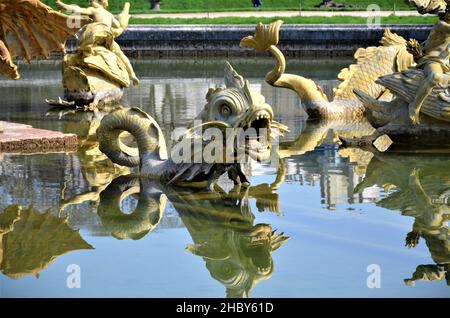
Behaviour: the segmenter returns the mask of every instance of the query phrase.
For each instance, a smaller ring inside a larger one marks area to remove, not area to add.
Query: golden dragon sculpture
[[[377,99],[384,100],[391,100],[391,95],[387,89],[375,81],[381,76],[405,70],[413,63],[413,57],[407,50],[407,41],[400,36],[386,29],[383,37],[380,42],[382,46],[357,49],[355,56],[357,62],[344,69],[339,73],[338,78],[342,81],[338,87],[334,89],[334,98],[329,100],[319,85],[312,80],[298,75],[285,73],[286,65],[286,58],[277,46],[279,41],[279,34],[283,21],[280,20],[266,25],[259,23],[256,27],[256,32],[254,36],[249,36],[242,39],[240,45],[244,47],[250,47],[262,52],[269,51],[276,61],[274,69],[267,73],[265,79],[268,84],[276,87],[287,88],[296,92],[301,100],[304,107],[310,118],[350,118],[363,117],[364,111],[363,104],[354,93],[354,89],[358,89]]]
[[[395,97],[389,101],[378,100],[357,87],[353,91],[363,103],[367,119],[377,130],[370,135],[359,138],[348,139],[342,138],[343,143],[348,146],[374,147],[381,151],[385,151],[393,144],[403,147],[446,147],[450,147],[450,66],[449,62],[450,44],[450,1],[419,1],[413,0],[421,13],[438,13],[439,19],[425,42],[421,43],[415,40],[408,41],[407,49],[413,54],[416,64],[406,70],[382,76],[375,82],[390,91]]]
[[[215,182],[225,173],[236,184],[249,184],[244,167],[247,159],[266,161],[271,159],[272,141],[288,131],[287,127],[273,120],[273,111],[271,106],[267,104],[263,95],[251,89],[249,82],[236,72],[228,62],[225,67],[225,87],[210,88],[206,96],[207,102],[189,129],[178,139],[169,154],[163,133],[157,122],[150,116],[138,108],[119,109],[110,113],[103,118],[97,131],[99,149],[117,164],[130,167],[139,167],[140,175],[159,180],[165,184],[199,186],[213,189]],[[130,148],[120,135],[125,131],[129,132],[136,140],[138,149]]]

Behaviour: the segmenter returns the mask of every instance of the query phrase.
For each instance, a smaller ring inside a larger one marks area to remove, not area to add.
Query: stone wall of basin
[[[238,47],[242,37],[254,34],[254,25],[173,25],[169,26],[155,25],[132,25],[117,40],[127,55],[134,57],[149,56],[159,57],[232,56],[245,56],[266,55],[263,53],[256,53],[250,49]],[[420,41],[424,41],[433,27],[429,25],[383,25],[369,28],[365,25],[284,25],[281,30],[280,37],[280,47],[287,56],[352,56],[358,47],[365,47],[378,44],[385,28],[389,28],[394,32],[406,38],[415,38]],[[69,50],[74,49],[74,41],[68,41]]]

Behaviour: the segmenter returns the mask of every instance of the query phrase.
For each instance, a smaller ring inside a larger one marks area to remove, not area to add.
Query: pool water
[[[0,297],[243,297],[450,297],[450,242],[447,222],[450,214],[450,157],[445,154],[374,154],[353,150],[340,149],[334,141],[335,135],[371,131],[367,123],[307,123],[298,97],[290,91],[271,87],[264,83],[264,75],[272,66],[272,61],[263,59],[249,60],[231,59],[231,63],[273,107],[276,120],[290,127],[290,131],[280,142],[280,166],[252,163],[250,189],[233,189],[227,182],[215,193],[167,187],[128,175],[132,171],[113,165],[98,149],[94,133],[101,117],[88,112],[51,110],[44,99],[63,96],[59,63],[47,60],[21,65],[22,81],[0,80],[1,109],[0,119],[30,124],[35,127],[79,134],[79,152],[28,155],[0,154],[0,252]],[[203,107],[207,90],[223,83],[224,60],[180,60],[133,60],[136,72],[141,79],[141,85],[127,89],[122,102],[124,106],[138,106],[155,118],[168,138],[177,127],[186,127]],[[315,79],[330,96],[339,70],[349,64],[349,59],[291,61],[287,71]]]

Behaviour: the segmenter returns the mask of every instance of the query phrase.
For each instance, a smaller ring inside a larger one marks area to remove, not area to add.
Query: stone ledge
[[[59,152],[69,152],[77,150],[78,142],[76,134],[66,134],[59,132],[33,128],[33,127],[29,125],[0,121],[0,153],[36,153]]]
[[[194,57],[217,56],[269,56],[265,53],[255,53],[253,49],[239,47],[239,42],[243,37],[254,34],[255,25],[130,25],[128,29],[116,40],[127,55],[134,57],[148,56],[159,57]],[[367,46],[378,45],[385,29],[388,28],[407,39],[414,38],[421,42],[425,40],[433,27],[429,25],[383,25],[372,27],[365,25],[321,25],[284,25],[280,32],[280,49],[288,56],[352,56],[358,48]],[[75,42],[71,40],[68,44],[68,49],[73,51]]]

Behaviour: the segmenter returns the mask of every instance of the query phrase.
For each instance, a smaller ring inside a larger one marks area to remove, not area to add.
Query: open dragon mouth
[[[245,242],[243,250],[246,255],[251,259],[253,266],[259,275],[266,275],[271,272],[272,268],[272,262],[270,254],[271,250],[271,240],[272,226],[265,224],[258,224],[254,226],[254,230],[250,233],[244,238]]]
[[[271,146],[270,133],[271,133],[270,129],[271,115],[265,110],[259,110],[250,116],[250,117],[245,123],[243,127],[245,135],[246,153],[249,154],[252,159],[259,161],[263,161],[269,159],[270,155]]]

